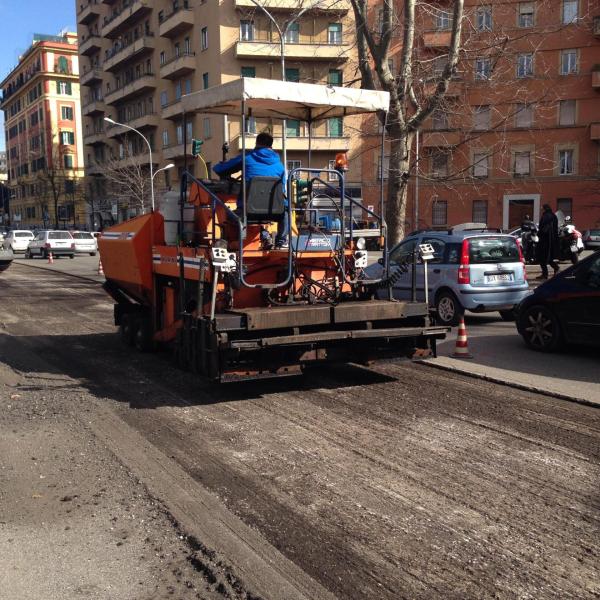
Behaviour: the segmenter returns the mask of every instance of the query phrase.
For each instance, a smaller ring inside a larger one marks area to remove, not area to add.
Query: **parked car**
[[[25,252],[30,241],[34,239],[34,235],[32,231],[28,230],[12,230],[4,238],[2,245],[4,249],[11,249],[14,253],[21,252]]]
[[[589,250],[596,249],[600,248],[600,229],[589,229],[584,231],[582,239],[586,249]]]
[[[514,320],[514,308],[529,292],[525,266],[521,250],[516,238],[510,234],[496,233],[483,229],[462,228],[458,226],[448,231],[423,231],[413,233],[390,251],[391,274],[395,272],[393,288],[394,297],[398,299],[410,299],[412,286],[412,259],[415,246],[426,243],[433,245],[435,255],[428,265],[429,304],[436,309],[438,322],[445,325],[456,325],[466,309],[477,313],[499,311],[504,320]],[[419,263],[417,267],[417,299],[424,300],[424,280],[423,265]],[[365,269],[368,278],[380,278],[383,267],[379,262]],[[410,267],[403,274],[397,266],[404,263]],[[383,287],[378,293],[383,297],[388,293]]]
[[[97,240],[93,233],[84,231],[73,231],[72,234],[74,240],[76,253],[86,253],[92,256],[96,256],[98,249]]]
[[[72,259],[75,253],[75,244],[72,236],[69,231],[55,230],[43,230],[38,232],[34,239],[29,242],[25,255],[26,258],[32,258],[35,256],[47,257],[51,252],[54,257],[67,256]]]
[[[600,250],[555,276],[540,286],[529,296],[522,301],[517,309],[517,329],[529,347],[537,351],[546,352],[554,351],[565,343],[600,346]]]

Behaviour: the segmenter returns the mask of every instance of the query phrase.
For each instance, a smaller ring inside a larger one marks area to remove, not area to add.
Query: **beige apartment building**
[[[200,115],[184,117],[180,99],[184,95],[245,76],[281,79],[280,46],[276,26],[249,0],[77,0],[77,16],[82,72],[85,161],[88,187],[100,226],[111,218],[126,218],[140,209],[123,196],[116,197],[111,183],[115,169],[146,168],[149,160],[147,145],[141,137],[121,126],[110,126],[103,120],[106,116],[142,132],[152,146],[154,170],[172,163],[177,167],[158,174],[154,182],[157,195],[169,189],[177,189],[178,176],[184,168],[184,139],[203,139],[202,154],[209,168],[221,159],[224,140],[230,143],[230,158],[240,147],[240,118]],[[287,80],[342,85],[356,79],[353,20],[349,0],[259,0],[282,27],[303,8],[310,8],[286,31],[286,75]],[[356,121],[333,119],[313,126],[312,166],[328,166],[338,152],[348,151],[351,162],[349,181],[360,181],[360,159],[354,160],[360,137]],[[307,166],[308,134],[305,123],[287,121],[287,158],[289,166]],[[276,138],[275,149],[281,149],[281,123],[250,120],[246,126],[250,136],[269,129]],[[187,166],[195,175],[204,176],[204,165],[191,158],[188,144]]]

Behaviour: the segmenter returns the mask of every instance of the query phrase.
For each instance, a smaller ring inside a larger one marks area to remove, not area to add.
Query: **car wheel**
[[[134,314],[130,313],[126,313],[121,316],[120,330],[120,334],[123,341],[129,346],[133,346],[135,337],[135,325],[136,319]]]
[[[49,258],[48,257],[48,250],[46,249],[40,251],[40,256],[45,259]]]
[[[435,302],[436,314],[436,319],[439,324],[450,326],[454,326],[458,325],[460,318],[464,313],[464,309],[454,294],[450,291],[443,291],[438,294]]]
[[[557,349],[561,342],[562,337],[558,320],[551,310],[544,306],[538,305],[527,308],[520,317],[519,329],[524,340],[529,347],[540,352],[551,352]]]
[[[92,252],[91,254],[90,252],[90,256],[92,256],[92,257],[96,256],[97,253],[96,252]]]
[[[74,259],[74,254],[70,254],[69,257],[70,259]]]
[[[25,250],[24,258],[28,259],[32,259],[32,255],[30,250],[28,249]]]
[[[516,317],[514,308],[509,310],[503,310],[499,311],[501,317],[503,321],[512,322],[513,320],[514,322]]]

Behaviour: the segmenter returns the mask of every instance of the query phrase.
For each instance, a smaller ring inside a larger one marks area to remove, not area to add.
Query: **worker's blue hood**
[[[262,147],[253,149],[251,153],[256,162],[261,163],[267,165],[271,165],[275,164],[280,163],[280,159],[278,154],[270,148]]]

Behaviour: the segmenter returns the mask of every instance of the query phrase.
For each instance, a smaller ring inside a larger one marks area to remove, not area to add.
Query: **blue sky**
[[[31,44],[34,33],[42,33],[54,35],[66,27],[71,31],[76,31],[76,25],[75,0],[0,0],[0,81],[4,79],[13,67],[17,64],[19,55],[23,53]],[[4,133],[3,112],[0,110],[0,151],[5,148]]]

